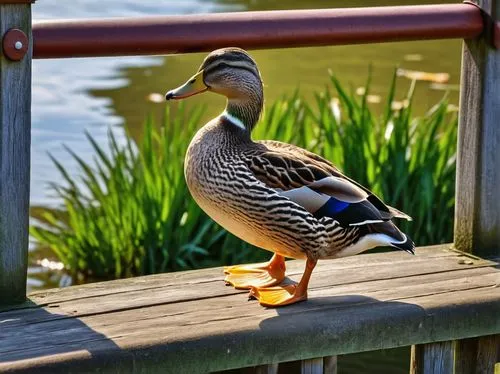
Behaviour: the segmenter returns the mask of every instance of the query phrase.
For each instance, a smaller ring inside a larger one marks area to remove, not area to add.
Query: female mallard
[[[185,162],[185,175],[190,192],[201,208],[221,226],[247,242],[275,253],[269,263],[226,267],[226,281],[237,288],[247,289],[264,306],[280,306],[306,300],[309,279],[318,259],[343,257],[357,254],[377,246],[390,246],[413,253],[415,244],[390,221],[394,217],[410,219],[407,215],[385,204],[367,189],[345,176],[329,161],[296,146],[275,141],[252,141],[250,135],[260,116],[263,106],[263,88],[260,74],[255,62],[244,50],[237,48],[224,48],[212,52],[206,57],[197,73],[183,85],[166,93],[166,99],[182,99],[206,91],[211,91],[227,96],[227,104],[224,112],[201,128],[194,137],[187,151]],[[305,271],[299,284],[279,285],[285,277],[285,257],[307,259]]]

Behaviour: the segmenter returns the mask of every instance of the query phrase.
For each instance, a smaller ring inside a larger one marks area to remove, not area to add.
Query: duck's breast
[[[191,194],[199,206],[215,221],[225,229],[241,239],[255,246],[293,258],[305,258],[304,249],[298,237],[294,237],[292,230],[283,230],[283,223],[277,224],[283,212],[273,211],[273,205],[281,204],[288,199],[279,197],[274,190],[264,187],[253,175],[244,162],[238,159],[237,155],[220,154],[221,150],[214,147],[210,149],[203,149],[209,145],[195,136],[188,150],[185,163],[185,174],[187,185]],[[275,201],[272,197],[278,197],[281,201]]]

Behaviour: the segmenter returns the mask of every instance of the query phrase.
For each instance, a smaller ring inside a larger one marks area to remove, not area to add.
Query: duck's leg
[[[298,284],[294,284],[271,287],[252,287],[250,291],[250,296],[256,298],[262,306],[275,307],[287,305],[306,300],[307,298],[307,293],[308,285],[312,272],[316,265],[317,261],[308,258],[303,276]]]
[[[269,287],[281,283],[285,276],[285,260],[283,256],[276,254],[274,254],[270,261],[265,263],[229,266],[224,268],[224,272],[227,274],[224,281],[238,289],[249,289],[253,287]]]

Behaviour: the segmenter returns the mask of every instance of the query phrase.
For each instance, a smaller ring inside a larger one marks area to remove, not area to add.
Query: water
[[[167,90],[180,84],[196,70],[205,54],[192,54],[163,57],[134,57],[87,59],[35,60],[33,66],[31,206],[57,206],[59,201],[48,193],[47,183],[62,180],[48,156],[48,151],[73,173],[77,170],[75,163],[68,157],[63,144],[69,147],[85,160],[91,160],[94,155],[83,131],[89,131],[101,145],[106,143],[106,133],[110,127],[119,139],[123,139],[125,130],[135,137],[139,136],[144,118],[150,113],[160,117],[164,105],[149,100],[151,92],[162,94]],[[291,94],[298,86],[304,96],[310,98],[315,90],[322,89],[327,82],[327,72],[329,68],[345,83],[351,84],[354,89],[364,84],[370,62],[374,70],[372,93],[384,97],[396,66],[414,70],[449,73],[450,100],[458,102],[456,87],[459,81],[460,40],[350,46],[251,51],[259,65],[265,84],[266,101],[270,102],[285,93]],[[206,1],[108,0],[104,3],[97,0],[75,0],[68,2],[45,0],[33,4],[34,19],[79,18],[181,14],[232,11],[341,7],[346,6],[369,6],[425,3],[427,1],[389,0],[378,1],[360,0],[345,2],[338,0],[318,0],[305,2],[297,0],[278,1],[262,0],[218,0]],[[372,372],[374,367],[386,373],[407,372],[408,350],[402,349],[376,354],[366,353],[340,362],[340,367],[351,373]],[[29,288],[36,289],[54,285],[59,264],[41,260],[51,255],[42,251],[31,257]],[[423,112],[443,95],[444,91],[432,89],[428,82],[418,82],[414,107],[419,114]],[[221,111],[223,100],[213,95],[204,95],[190,100],[189,105],[208,104],[207,117]],[[406,78],[399,78],[398,98],[402,98],[409,82]]]
[[[63,143],[87,160],[92,157],[91,149],[83,134],[86,129],[103,144],[108,128],[112,127],[119,136],[124,123],[135,137],[140,131],[142,122],[148,113],[153,112],[159,117],[164,105],[148,101],[148,95],[154,92],[161,93],[181,83],[195,71],[205,54],[192,54],[163,57],[132,57],[87,59],[35,60],[33,64],[33,120],[31,205],[56,205],[57,201],[47,193],[46,182],[60,180],[59,175],[47,155],[48,151],[72,170],[77,169],[63,148]],[[342,81],[351,83],[355,88],[364,84],[370,62],[374,70],[372,92],[383,97],[395,67],[399,65],[408,69],[450,73],[450,83],[455,84],[459,81],[460,41],[453,40],[385,44],[253,51],[253,55],[259,64],[265,84],[265,94],[268,102],[299,87],[302,93],[309,98],[314,90],[323,88],[327,81],[327,72],[330,68]],[[183,1],[127,0],[108,0],[105,7],[97,0],[75,0],[70,3],[53,0],[45,0],[34,5],[34,19],[83,18],[200,13],[228,11],[339,7],[345,6],[345,2],[320,0],[305,2],[295,0],[279,1],[237,0],[204,1],[200,0]],[[416,109],[421,113],[442,96],[443,91],[429,89],[429,83],[421,82],[417,88]],[[192,106],[201,103],[209,105],[209,115],[221,111],[222,99],[211,95],[191,99]],[[348,6],[368,6],[418,3],[417,1],[399,0],[369,1],[350,1]],[[403,77],[400,83],[400,98],[409,85]],[[451,99],[457,102],[457,93],[453,89]]]
[[[113,126],[118,134],[122,132],[117,126],[124,122],[123,117],[116,114],[110,97],[97,97],[91,94],[90,90],[120,89],[130,84],[129,79],[121,73],[127,67],[143,68],[160,65],[164,62],[161,57],[126,57],[120,58],[45,60],[33,60],[32,147],[31,205],[55,205],[58,201],[46,193],[45,185],[47,181],[56,181],[59,177],[47,154],[49,152],[71,170],[77,166],[68,159],[62,144],[67,145],[85,159],[90,159],[92,155],[91,149],[83,134],[86,129],[101,142],[105,141],[107,129]],[[165,14],[181,14],[222,10],[218,5],[201,1],[169,2],[107,0],[107,6],[104,10],[100,1],[93,0],[66,2],[54,0],[45,0],[33,6],[33,19],[38,20],[69,18],[89,18],[104,17],[139,16],[155,14],[159,12]]]

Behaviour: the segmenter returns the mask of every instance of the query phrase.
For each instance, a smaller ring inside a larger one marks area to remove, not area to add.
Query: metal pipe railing
[[[469,4],[435,5],[334,9],[250,12],[154,17],[49,21],[35,22],[33,26],[33,58],[93,57],[102,56],[166,54],[207,51],[226,46],[238,46],[246,49],[354,44],[430,39],[471,38],[477,37],[483,31],[483,20],[479,8]]]

